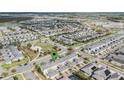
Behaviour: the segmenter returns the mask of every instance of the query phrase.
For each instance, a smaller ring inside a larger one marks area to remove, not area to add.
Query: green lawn
[[[2,37],[2,33],[0,31],[0,37]]]
[[[40,79],[45,80],[46,80],[46,78],[42,71],[41,70],[39,65],[35,65],[33,71],[35,73],[37,73],[40,78]]]
[[[24,80],[21,74],[17,74],[14,76],[14,80]]]
[[[10,69],[8,68],[14,67],[19,65],[24,64],[28,62],[28,58],[27,60],[26,58],[22,60],[18,62],[19,61],[14,62],[11,64],[3,64],[0,66],[6,69]]]
[[[53,45],[46,43],[42,42],[38,42],[36,45],[41,47],[43,50],[44,51],[46,52],[54,50],[53,49]]]
[[[46,77],[42,74],[37,71],[35,71],[38,75],[41,80],[46,80]]]
[[[79,42],[71,46],[72,47],[74,48],[79,47],[85,44],[83,43],[79,43]]]
[[[26,47],[22,47],[23,52],[26,56],[30,57],[30,60],[32,60],[36,57],[38,53],[36,53],[33,51],[32,51]]]
[[[81,71],[77,72],[75,72],[74,75],[75,75],[83,80],[92,80],[92,78],[88,76],[84,73]]]

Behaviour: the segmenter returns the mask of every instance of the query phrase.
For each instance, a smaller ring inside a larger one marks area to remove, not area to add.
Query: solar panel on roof
[[[119,81],[120,80],[124,80],[124,77],[120,77]]]
[[[106,70],[104,71],[106,76],[108,76],[111,72],[108,70]]]
[[[94,71],[95,69],[96,71],[96,67],[94,65],[91,69]]]

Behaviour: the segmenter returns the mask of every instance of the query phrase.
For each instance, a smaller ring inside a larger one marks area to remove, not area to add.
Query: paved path
[[[36,58],[29,62],[28,63],[27,65],[18,66],[16,70],[16,74],[13,74],[7,77],[6,77],[2,79],[6,79],[15,75],[18,74],[24,73],[28,71],[31,71],[32,68],[34,63],[39,64],[43,62],[49,62],[49,61],[51,57],[50,55],[47,55],[43,57],[39,58],[37,57],[39,57],[39,53]],[[63,50],[59,51],[59,54],[63,54],[68,50],[66,49],[61,49]],[[39,59],[37,59],[37,58],[38,58]]]

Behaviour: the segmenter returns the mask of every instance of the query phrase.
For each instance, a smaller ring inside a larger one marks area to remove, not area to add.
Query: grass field
[[[41,47],[43,50],[44,51],[46,52],[54,50],[53,49],[53,45],[47,43],[41,42],[39,43],[36,44],[36,45]]]
[[[23,64],[27,63],[28,59],[26,58],[22,60],[21,59],[18,63],[18,61],[14,62],[11,64],[3,64],[0,66],[6,69],[10,69],[9,68],[17,66]]]
[[[33,72],[36,73],[37,73],[37,74],[41,80],[46,80],[46,77],[37,71]]]
[[[0,37],[2,37],[2,33],[0,31]]]
[[[30,57],[30,60],[32,60],[36,57],[38,53],[36,53],[33,51],[32,51],[26,47],[22,47],[23,52],[25,52],[25,56],[26,55]]]
[[[33,73],[36,73],[41,80],[46,80],[46,78],[40,68],[39,65],[35,65],[33,69]]]
[[[92,78],[88,76],[84,73],[81,71],[77,72],[75,72],[74,75],[75,75],[80,78],[82,79],[80,80],[92,80]]]
[[[21,74],[17,74],[14,76],[15,80],[24,80],[22,75]]]

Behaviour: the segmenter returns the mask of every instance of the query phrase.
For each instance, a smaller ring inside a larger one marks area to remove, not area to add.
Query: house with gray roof
[[[93,74],[93,73],[97,68],[96,63],[91,63],[81,68],[80,70],[88,74],[89,76]]]
[[[118,79],[122,76],[118,73],[114,73],[107,79],[110,80],[120,80]]]
[[[82,63],[80,61],[79,63],[78,57],[76,53],[73,53],[69,55],[59,59],[54,62],[49,62],[45,64],[40,64],[40,67],[46,77],[52,79],[59,75],[59,74],[64,72],[70,68],[71,68],[77,65],[78,64]]]
[[[98,80],[104,80],[108,79],[111,75],[111,73],[109,69],[101,67],[102,68],[97,69],[93,74],[92,77]]]
[[[16,46],[9,46],[9,47],[2,49],[1,52],[4,60],[6,64],[10,64],[14,61],[22,60],[24,57],[21,51],[18,50]]]
[[[112,49],[116,47],[120,44],[124,43],[124,32],[122,31],[119,32],[113,35],[111,35],[105,39],[103,39],[98,42],[91,45],[89,45],[84,48],[85,52],[87,52],[94,55],[97,55],[102,52],[107,51],[107,49]]]

